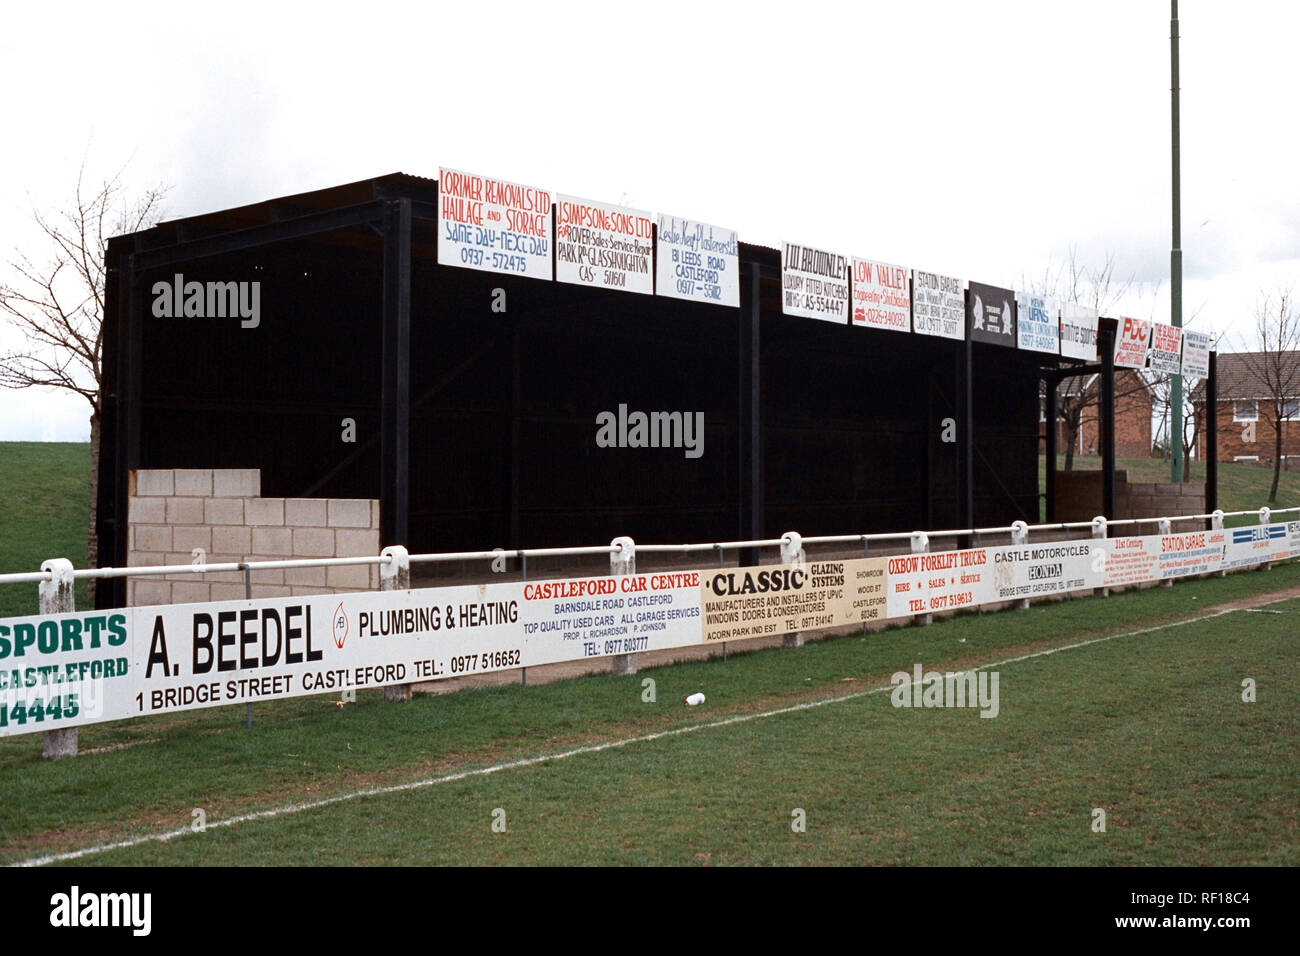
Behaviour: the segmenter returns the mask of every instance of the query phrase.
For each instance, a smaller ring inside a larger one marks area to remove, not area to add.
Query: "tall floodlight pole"
[[[1179,55],[1178,0],[1171,0],[1171,119],[1172,141],[1172,235],[1171,258],[1171,324],[1178,329],[1182,327],[1182,267],[1180,197],[1180,124],[1179,101]],[[1177,374],[1171,376],[1170,389],[1171,406],[1169,439],[1171,450],[1171,481],[1180,482],[1183,477],[1183,451],[1182,376]]]

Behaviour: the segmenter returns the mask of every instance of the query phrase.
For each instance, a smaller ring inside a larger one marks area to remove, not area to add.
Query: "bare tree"
[[[87,558],[91,567],[97,563],[97,491],[101,417],[102,352],[105,287],[105,250],[109,236],[133,232],[157,224],[166,187],[153,187],[134,198],[128,196],[121,180],[123,169],[94,188],[87,183],[84,161],[72,196],[66,207],[49,212],[33,208],[32,217],[45,243],[41,252],[16,251],[16,258],[8,262],[11,275],[0,287],[0,313],[24,340],[21,349],[0,354],[0,387],[20,389],[36,386],[64,389],[82,396],[90,406],[91,492]]]
[[[1145,298],[1148,292],[1131,273],[1126,279],[1117,276],[1116,256],[1108,250],[1099,266],[1091,267],[1080,261],[1077,248],[1072,246],[1064,263],[1054,267],[1049,263],[1039,278],[1030,279],[1022,276],[1022,287],[1033,293],[1088,307],[1102,315],[1112,310],[1124,299],[1137,292]],[[1100,420],[1100,376],[1094,376],[1085,382],[1076,381],[1057,393],[1058,420],[1065,432],[1065,471],[1072,471],[1079,434],[1085,425]],[[1117,377],[1115,401],[1139,397],[1148,386],[1140,375],[1125,380],[1123,385]],[[1154,308],[1153,289],[1150,297]]]
[[[1262,293],[1255,308],[1255,341],[1259,350],[1243,353],[1241,358],[1254,384],[1260,387],[1265,398],[1260,404],[1266,421],[1273,427],[1275,439],[1273,479],[1268,500],[1270,504],[1276,501],[1283,456],[1283,423],[1293,417],[1287,414],[1287,406],[1300,399],[1300,339],[1300,312],[1297,308],[1293,289],[1280,289]]]

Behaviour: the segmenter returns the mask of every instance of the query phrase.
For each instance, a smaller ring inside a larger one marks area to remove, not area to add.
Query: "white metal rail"
[[[684,544],[632,544],[629,539],[619,538],[604,546],[507,550],[503,549],[456,552],[410,554],[409,563],[437,563],[518,558],[522,563],[531,558],[574,556],[618,555],[631,545],[637,553],[688,554],[710,552],[719,554],[738,549],[789,546],[792,540],[806,545],[855,544],[867,545],[872,542],[926,540],[931,539],[1050,531],[1095,530],[1099,524],[1104,528],[1178,521],[1221,519],[1249,515],[1258,516],[1260,524],[1267,524],[1278,516],[1294,512],[1300,515],[1300,507],[1273,510],[1265,507],[1257,510],[1110,520],[1099,517],[1091,521],[1033,524],[931,531],[812,536],[804,538],[791,531],[779,538]],[[155,566],[108,567],[72,570],[73,579],[99,579],[124,577],[214,573],[339,566],[388,565],[395,559],[387,550],[378,556],[296,559]],[[47,560],[40,571],[0,574],[0,584],[40,583],[53,581],[56,573]]]

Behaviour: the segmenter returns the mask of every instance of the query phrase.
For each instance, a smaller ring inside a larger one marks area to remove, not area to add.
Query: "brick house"
[[[1121,458],[1148,458],[1152,452],[1152,423],[1154,395],[1145,378],[1135,370],[1115,369],[1115,455]],[[1083,402],[1081,422],[1074,440],[1074,454],[1100,454],[1100,374],[1065,379],[1058,392],[1058,405],[1063,411],[1068,403]],[[1059,454],[1064,454],[1070,438],[1067,423],[1058,421],[1057,446]],[[1045,415],[1040,412],[1040,439],[1045,435]]]
[[[1257,369],[1264,352],[1222,353],[1217,358],[1217,394],[1218,462],[1246,461],[1273,462],[1276,448],[1276,433],[1270,406],[1273,400],[1271,392],[1263,383]],[[1288,399],[1283,410],[1282,434],[1283,442],[1282,453],[1284,461],[1300,457],[1300,352],[1290,352],[1286,356],[1295,372],[1283,371],[1283,377],[1296,381],[1296,398]],[[1198,415],[1205,422],[1205,384],[1202,380],[1192,390],[1191,399]],[[1206,439],[1205,429],[1201,427],[1197,439],[1197,457],[1203,459]]]

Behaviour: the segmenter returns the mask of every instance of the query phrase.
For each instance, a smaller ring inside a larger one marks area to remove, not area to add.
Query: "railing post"
[[[1169,536],[1172,532],[1172,526],[1171,519],[1167,518],[1160,518],[1158,521],[1158,534],[1161,536]],[[1173,578],[1165,578],[1160,582],[1159,586],[1163,588],[1173,588]]]
[[[928,534],[918,531],[911,534],[911,549],[914,554],[929,553],[929,543]],[[921,626],[928,626],[932,624],[933,614],[926,613],[914,615],[914,624]]]
[[[408,551],[404,546],[395,545],[382,549],[381,555],[392,559],[380,565],[380,591],[410,590],[410,564]],[[384,687],[384,700],[389,701],[408,701],[411,697],[411,684],[397,684]]]
[[[800,533],[791,531],[783,534],[780,547],[782,564],[802,567],[805,560],[805,554]],[[784,634],[783,646],[787,648],[795,648],[803,646],[804,640],[802,632]]]
[[[617,577],[636,574],[635,543],[631,537],[621,536],[611,540],[610,569],[611,575]],[[629,675],[637,673],[637,663],[635,654],[612,655],[611,660],[611,673],[618,675]]]
[[[1012,523],[1011,542],[1014,545],[1024,545],[1028,543],[1028,524],[1020,519]],[[1018,600],[1015,605],[1016,609],[1024,610],[1029,608],[1030,603],[1027,596]]]
[[[1096,516],[1092,521],[1092,539],[1104,539],[1107,537],[1107,519],[1103,516]],[[1093,597],[1108,597],[1108,588],[1104,586],[1093,588]],[[1102,567],[1105,567],[1104,562]]]
[[[1259,525],[1267,527],[1270,522],[1271,510],[1266,506],[1259,509]],[[1257,570],[1266,571],[1271,568],[1271,561],[1265,560],[1260,563]]]
[[[245,600],[252,601],[251,578],[251,570],[248,562],[242,562],[238,566],[243,575],[245,594]],[[250,700],[246,704],[246,728],[251,729],[253,724],[253,714]]]
[[[40,582],[38,586],[39,600],[39,613],[44,614],[59,614],[75,612],[75,582],[71,561],[62,558],[48,560],[42,563],[41,570],[52,572],[51,580]],[[43,732],[43,758],[53,760],[76,756],[78,752],[78,727],[70,727]]]
[[[527,581],[528,568],[526,551],[520,549],[517,553],[520,560],[521,574],[521,580]],[[527,666],[521,668],[521,686],[527,686]]]
[[[1224,531],[1224,512],[1220,509],[1216,509],[1211,514],[1211,531]],[[1221,578],[1226,577],[1226,571],[1221,569],[1212,573],[1212,576]]]

